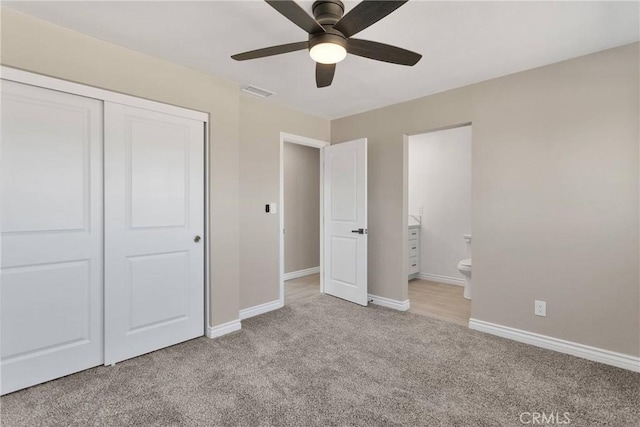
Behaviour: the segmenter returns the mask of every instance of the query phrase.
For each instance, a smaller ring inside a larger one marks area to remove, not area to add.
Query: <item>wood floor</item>
[[[285,281],[285,305],[295,302],[303,301],[320,293],[320,275],[318,274],[311,275],[291,280]]]
[[[464,288],[460,286],[450,285],[423,280],[410,280],[409,285],[410,312],[435,318],[467,326],[471,312],[471,303],[463,297]],[[306,300],[320,293],[319,288],[319,273],[285,282],[285,304]]]
[[[440,319],[467,326],[471,313],[471,302],[463,297],[464,287],[416,279],[409,281],[408,295],[410,302],[410,312]]]

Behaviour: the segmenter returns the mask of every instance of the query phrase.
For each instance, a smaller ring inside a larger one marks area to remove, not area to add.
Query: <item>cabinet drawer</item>
[[[419,270],[419,266],[418,257],[416,256],[409,258],[409,274],[413,274],[418,272]]]
[[[417,242],[418,241],[410,241],[409,244],[409,257],[417,257],[419,254],[419,246]]]
[[[419,228],[410,228],[409,231],[409,240],[417,240],[419,236]]]

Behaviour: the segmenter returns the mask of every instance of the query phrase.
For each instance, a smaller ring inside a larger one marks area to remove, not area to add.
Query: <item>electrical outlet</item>
[[[541,301],[535,300],[534,305],[534,314],[538,316],[546,317],[546,303],[545,301]]]
[[[422,215],[423,213],[423,207],[422,205],[418,207],[418,215]]]

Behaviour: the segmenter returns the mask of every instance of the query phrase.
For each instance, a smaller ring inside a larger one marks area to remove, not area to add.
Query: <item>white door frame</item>
[[[319,149],[320,193],[320,273],[320,292],[324,294],[323,259],[324,239],[323,202],[323,186],[324,178],[323,174],[324,152],[323,148],[329,146],[329,142],[314,139],[282,132],[280,134],[280,156],[279,179],[280,183],[279,194],[279,288],[279,295],[280,307],[284,306],[284,205],[284,142],[291,143],[312,147]]]
[[[203,290],[205,297],[203,336],[205,335],[209,325],[210,313],[209,293],[210,277],[210,240],[209,205],[210,149],[209,145],[210,127],[210,114],[205,112],[185,108],[141,98],[95,87],[30,72],[6,66],[0,66],[0,79],[7,80],[95,99],[102,101],[107,101],[192,119],[204,122],[204,157],[205,161],[204,170],[205,179],[204,192],[204,236],[205,240],[204,257],[204,277]]]

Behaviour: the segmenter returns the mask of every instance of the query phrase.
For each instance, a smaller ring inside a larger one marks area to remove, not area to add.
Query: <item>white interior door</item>
[[[106,102],[105,107],[105,341],[105,364],[110,364],[203,335],[204,329],[204,122],[152,111]]]
[[[334,145],[324,148],[324,273],[325,293],[362,305],[367,306],[367,142],[366,138]]]
[[[3,394],[99,365],[103,362],[102,251],[102,101],[2,80],[0,196],[1,218],[0,352],[1,390]]]

